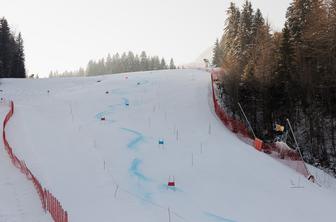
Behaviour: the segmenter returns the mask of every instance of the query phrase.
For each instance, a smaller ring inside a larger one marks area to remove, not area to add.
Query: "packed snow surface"
[[[15,104],[15,113],[7,128],[8,139],[18,156],[26,161],[28,166],[45,187],[49,189],[60,201],[69,214],[69,222],[109,222],[113,221],[128,222],[156,222],[160,221],[175,222],[295,222],[335,221],[336,191],[335,180],[312,167],[312,173],[317,173],[320,185],[310,183],[298,173],[263,153],[258,152],[240,140],[222,125],[214,113],[211,98],[211,82],[209,73],[199,70],[175,70],[173,71],[159,71],[81,78],[26,80],[1,80],[2,97],[13,100]],[[5,152],[0,151],[0,221],[12,222],[25,221],[51,221],[43,215],[38,197],[30,183],[11,166]],[[2,118],[9,109],[3,103],[1,107]],[[168,182],[175,182],[175,187],[168,186]]]

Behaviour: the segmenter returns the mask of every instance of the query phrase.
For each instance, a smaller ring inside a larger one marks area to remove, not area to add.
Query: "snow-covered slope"
[[[41,207],[41,204],[38,195],[36,195],[35,190],[33,186],[17,169],[13,167],[5,150],[3,146],[3,142],[1,140],[0,151],[0,222],[39,222],[52,221],[48,215],[45,215]],[[1,102],[0,105],[0,118],[2,123],[4,117],[9,109],[8,106]]]
[[[336,191],[332,188],[336,181],[328,177],[329,187],[320,187],[307,181],[294,171],[262,153],[259,153],[241,141],[221,124],[214,114],[211,101],[210,75],[206,72],[193,70],[175,70],[115,75],[87,78],[48,79],[32,80],[3,80],[1,87],[3,96],[14,101],[16,105],[15,113],[7,129],[8,139],[19,156],[26,161],[29,167],[39,179],[60,201],[69,214],[69,222],[104,222],[117,221],[126,222],[137,221],[146,222],[171,221],[204,222],[208,221],[263,222],[334,221],[334,208],[336,204]],[[167,186],[169,176],[174,177],[177,187],[173,190]],[[164,140],[164,145],[159,145],[159,140]],[[40,204],[36,195],[36,205]],[[6,108],[1,106],[2,114]],[[0,207],[4,204],[2,197]]]

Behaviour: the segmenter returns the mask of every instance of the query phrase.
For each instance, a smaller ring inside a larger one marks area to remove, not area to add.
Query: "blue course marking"
[[[103,111],[105,112],[101,112],[95,115],[96,119],[101,120],[102,117],[106,117],[105,118],[109,115],[113,113],[113,111]],[[105,120],[111,123],[117,122],[116,121],[111,119],[109,120]]]
[[[96,119],[101,120],[102,116],[103,117],[107,118],[106,117],[113,114],[116,108],[118,107],[125,106],[123,105],[128,106],[129,104],[129,100],[126,98],[122,98],[123,102],[123,103],[116,104],[108,106],[108,110],[101,112],[100,112],[95,115]],[[111,123],[117,122],[115,120],[111,119],[110,120],[106,120]]]
[[[125,106],[129,106],[129,100],[126,98],[122,98]]]
[[[139,180],[147,183],[151,181],[151,179],[150,179],[143,174],[140,170],[139,167],[142,162],[140,159],[136,158],[132,161],[131,166],[129,169],[130,174],[135,177],[139,179]],[[146,201],[150,201],[152,197],[152,193],[149,192],[145,190],[143,185],[139,184],[137,184],[136,189],[138,194],[141,198],[142,200]]]
[[[149,84],[149,81],[147,80],[143,80],[137,81],[135,78],[135,80],[137,83],[137,85],[144,85]]]
[[[224,218],[220,216],[207,212],[203,212],[205,213],[203,214],[214,221],[223,222],[237,222],[235,221],[230,219]]]
[[[164,191],[165,190],[169,190],[178,192],[182,192],[184,191],[180,189],[175,186],[175,187],[168,186],[167,184],[162,184],[159,188],[159,190]]]
[[[128,148],[133,150],[136,149],[139,144],[140,143],[144,141],[144,136],[140,133],[134,130],[133,130],[126,128],[120,128],[123,130],[131,133],[136,135],[136,136],[133,140],[129,142],[127,146],[128,146]]]
[[[139,169],[139,167],[142,162],[140,159],[136,158],[132,161],[131,166],[129,169],[129,171],[131,174],[132,175],[143,181],[147,182],[151,180],[143,174]]]

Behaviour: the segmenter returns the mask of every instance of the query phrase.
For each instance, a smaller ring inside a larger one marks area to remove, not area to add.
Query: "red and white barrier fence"
[[[219,76],[224,74],[223,70],[219,69],[213,69],[211,72],[212,94],[215,112],[224,125],[228,128],[233,132],[239,135],[239,137],[249,144],[255,147],[256,150],[261,151],[268,154],[275,159],[295,170],[310,180],[314,182],[314,178],[310,174],[307,169],[304,162],[299,153],[295,150],[288,147],[286,148],[280,143],[274,143],[270,144],[264,143],[261,139],[251,136],[245,124],[241,121],[230,115],[226,113],[225,109],[220,104],[218,100],[216,91],[217,87],[216,83],[219,79]]]
[[[29,169],[26,165],[24,161],[19,159],[15,154],[6,137],[6,132],[5,130],[8,123],[14,113],[14,105],[13,101],[9,101],[10,109],[5,118],[3,122],[3,137],[4,147],[10,158],[13,165],[21,171],[25,175],[28,180],[32,182],[41,201],[42,207],[45,212],[49,212],[55,222],[68,222],[68,214],[63,208],[59,201],[47,190],[43,188],[41,184],[38,180]],[[2,98],[3,104],[5,102]]]

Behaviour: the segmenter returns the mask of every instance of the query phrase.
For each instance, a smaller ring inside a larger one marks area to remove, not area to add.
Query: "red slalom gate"
[[[221,69],[212,69],[211,74],[212,96],[215,112],[223,124],[233,132],[237,134],[240,138],[249,144],[253,146],[258,150],[268,154],[275,159],[295,170],[299,173],[303,175],[310,180],[312,177],[312,182],[314,182],[314,178],[310,174],[307,169],[303,160],[300,155],[296,150],[290,149],[285,150],[275,144],[266,144],[261,140],[257,138],[253,139],[244,123],[237,119],[227,114],[225,110],[218,101],[216,94],[216,83],[218,80],[219,76],[224,74],[224,71]]]
[[[6,126],[14,113],[14,105],[13,101],[9,101],[10,109],[5,118],[3,122],[3,137],[4,147],[10,158],[13,165],[20,170],[20,172],[24,174],[28,180],[32,182],[39,197],[41,201],[42,207],[45,212],[49,212],[51,216],[55,222],[68,222],[68,216],[67,211],[65,211],[60,203],[50,192],[43,188],[41,184],[38,180],[29,169],[26,165],[24,161],[19,159],[14,153],[12,148],[9,144],[7,139],[5,130]],[[4,103],[5,101],[4,99],[0,100]]]

